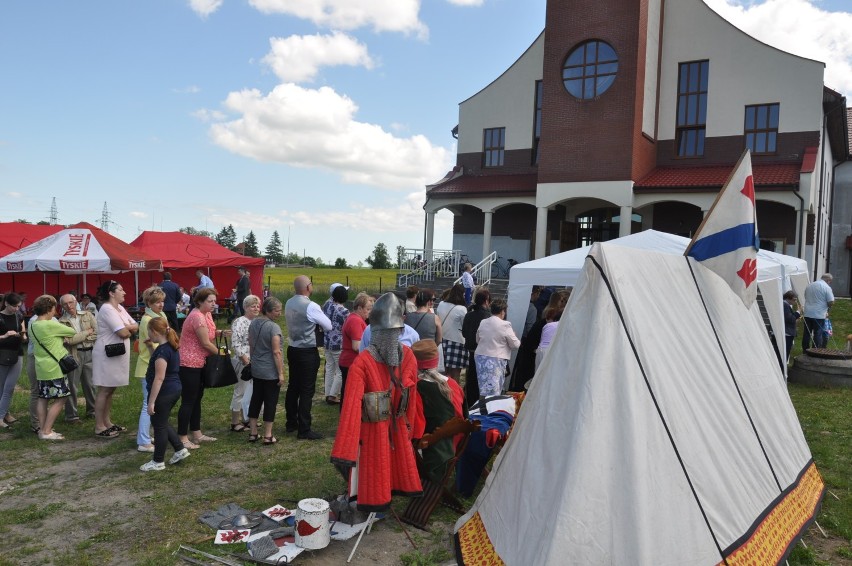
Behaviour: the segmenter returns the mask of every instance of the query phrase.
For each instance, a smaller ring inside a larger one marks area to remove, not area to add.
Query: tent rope
[[[736,377],[729,362],[727,355],[723,347],[719,336],[694,272],[692,263],[688,257],[684,256],[690,270],[696,289],[700,298],[709,322],[730,375],[754,434],[773,477],[780,492],[784,491],[777,476],[773,466],[769,458],[764,445],[742,393]]]
[[[697,493],[667,422],[663,414],[659,403],[651,385],[639,355],[636,345],[629,331],[620,306],[609,281],[602,267],[590,254],[588,257],[597,269],[607,288],[622,325],[625,335],[628,340],[648,391],[682,471],[712,539],[724,564],[728,566],[726,558]]]

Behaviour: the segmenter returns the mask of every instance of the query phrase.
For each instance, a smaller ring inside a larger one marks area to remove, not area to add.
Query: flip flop
[[[231,424],[230,429],[230,431],[235,432],[240,432],[245,431],[247,427],[242,423],[238,423],[236,424]]]
[[[269,436],[271,437],[263,437],[263,444],[266,445],[270,445],[274,444],[278,442],[277,438],[273,436]]]
[[[111,429],[105,429],[100,432],[96,432],[95,435],[98,438],[114,438],[118,436],[118,432]]]

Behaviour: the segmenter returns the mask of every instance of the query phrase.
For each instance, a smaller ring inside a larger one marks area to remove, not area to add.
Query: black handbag
[[[105,352],[107,357],[115,357],[123,355],[126,353],[126,348],[124,342],[121,342],[113,344],[105,344]]]
[[[18,350],[7,350],[3,349],[5,350],[0,350],[0,366],[12,366],[16,364],[18,360]]]
[[[251,367],[251,363],[244,365],[241,371],[240,376],[241,381],[248,381],[252,380]]]
[[[202,369],[202,377],[205,388],[217,388],[237,384],[237,376],[231,361],[229,348],[227,339],[223,337],[224,345],[221,345],[218,338],[216,344],[218,353],[207,356],[204,367]]]
[[[43,346],[37,336],[33,333],[31,328],[30,333],[38,343],[50,356],[53,360],[57,362],[63,374],[67,374],[77,369],[79,366],[78,362],[69,354],[67,354],[60,359],[58,359],[47,349]]]

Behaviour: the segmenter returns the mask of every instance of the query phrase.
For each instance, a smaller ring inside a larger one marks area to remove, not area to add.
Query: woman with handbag
[[[181,402],[178,414],[178,434],[185,447],[189,449],[198,449],[200,442],[216,441],[216,438],[205,435],[201,430],[201,402],[204,391],[202,372],[207,357],[219,353],[215,341],[217,336],[230,336],[231,330],[217,330],[211,314],[216,308],[217,290],[208,286],[197,291],[192,300],[195,308],[187,315],[182,327],[180,365],[179,375],[182,386]]]
[[[251,371],[254,384],[249,409],[249,422],[250,432],[248,442],[256,442],[259,438],[257,425],[261,406],[265,407],[263,419],[264,424],[263,445],[277,444],[277,440],[272,433],[274,419],[281,388],[285,382],[282,346],[282,330],[276,321],[282,314],[282,303],[276,297],[267,297],[263,302],[261,309],[262,315],[251,322],[248,333],[251,356]]]
[[[151,418],[148,411],[148,394],[149,388],[145,380],[150,360],[156,346],[148,334],[148,325],[155,318],[162,318],[167,319],[163,310],[165,302],[165,292],[158,286],[153,286],[143,291],[142,298],[146,306],[145,312],[139,324],[138,347],[138,354],[134,377],[140,378],[142,389],[142,405],[140,413],[137,436],[137,451],[142,452],[154,452],[154,447],[149,433],[151,425]]]
[[[22,369],[21,347],[26,334],[22,316],[19,311],[21,299],[16,293],[7,293],[0,312],[0,417],[0,428],[7,429],[16,421],[8,413],[14,390]]]
[[[169,327],[166,317],[153,317],[148,323],[148,337],[156,347],[151,356],[144,383],[148,390],[147,397],[148,401],[146,409],[154,429],[155,449],[151,460],[140,467],[141,472],[165,470],[164,458],[167,444],[171,444],[175,452],[168,463],[176,464],[190,455],[189,451],[184,446],[176,432],[168,422],[171,411],[181,395],[181,384],[179,376],[179,353],[180,341],[175,331]]]
[[[243,301],[241,308],[244,314],[232,322],[232,343],[233,351],[232,364],[238,376],[241,376],[244,367],[250,363],[250,351],[248,339],[248,330],[251,323],[260,313],[260,298],[250,294]],[[234,432],[242,432],[248,428],[248,419],[249,405],[253,389],[252,380],[239,379],[234,388],[231,403],[231,423],[230,430]]]
[[[445,367],[445,374],[460,383],[461,370],[467,366],[467,353],[462,332],[463,320],[468,311],[465,305],[464,288],[461,284],[455,284],[450,290],[446,299],[441,302],[436,309],[436,313],[441,320],[442,339]]]
[[[127,431],[126,427],[114,424],[110,415],[113,398],[116,388],[129,384],[130,345],[129,338],[138,331],[138,324],[122,305],[126,294],[121,284],[113,280],[102,283],[97,292],[102,304],[97,314],[98,333],[92,353],[93,374],[92,382],[98,388],[95,403],[95,437],[104,439],[115,438],[120,432]]]
[[[38,435],[41,440],[64,440],[64,436],[53,430],[53,425],[65,404],[63,399],[71,395],[67,376],[58,362],[68,354],[63,343],[63,338],[75,335],[75,331],[55,320],[57,302],[55,298],[49,295],[43,295],[34,300],[33,309],[38,318],[31,324],[30,333],[35,342],[34,349],[35,366],[38,383],[38,392],[37,411],[40,429]],[[51,404],[50,399],[62,399]]]

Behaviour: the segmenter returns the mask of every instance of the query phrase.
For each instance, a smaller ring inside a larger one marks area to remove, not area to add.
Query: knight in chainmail
[[[411,439],[421,436],[424,422],[416,386],[417,362],[410,348],[398,343],[403,327],[403,306],[393,293],[387,293],[376,301],[370,314],[372,333],[370,344],[355,360],[349,370],[338,429],[331,457],[332,462],[345,472],[357,466],[357,485],[350,481],[348,495],[357,501],[359,511],[385,511],[391,505],[391,493],[418,496],[423,493]]]
[[[400,363],[402,351],[399,343],[399,339],[401,332],[401,328],[384,328],[373,331],[370,344],[366,350],[376,361],[382,364],[393,367],[398,367]]]

